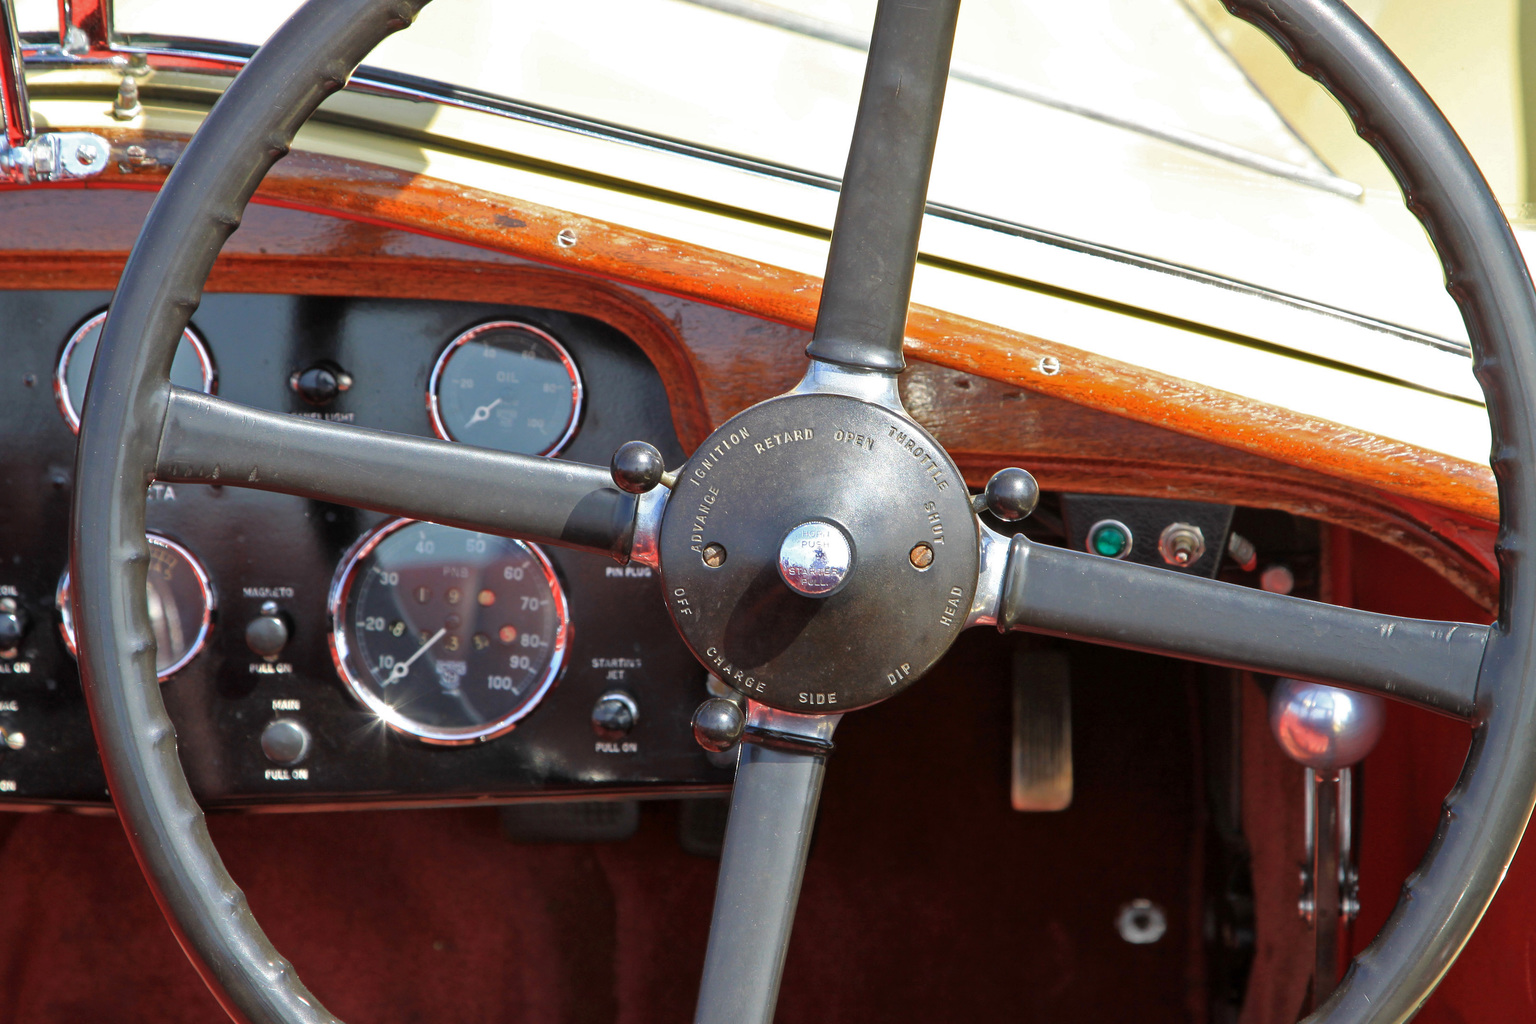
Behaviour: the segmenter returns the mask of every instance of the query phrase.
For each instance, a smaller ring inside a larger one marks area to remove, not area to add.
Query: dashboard
[[[652,570],[593,555],[393,518],[328,503],[234,487],[155,483],[147,493],[151,553],[148,592],[162,688],[192,787],[204,805],[277,809],[371,802],[393,804],[706,790],[728,786],[730,772],[711,764],[690,735],[690,713],[706,695],[706,675],[672,630]],[[675,466],[684,459],[661,377],[637,344],[607,323],[565,311],[475,302],[253,294],[207,295],[178,351],[172,380],[255,408],[602,465],[625,440],[647,439]],[[82,291],[0,291],[0,323],[7,324],[6,400],[0,404],[5,526],[0,532],[0,804],[109,806],[76,668],[68,603],[68,524],[76,426],[94,344],[111,293]]]

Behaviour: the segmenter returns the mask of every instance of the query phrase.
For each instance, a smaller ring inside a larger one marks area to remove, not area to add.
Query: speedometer
[[[331,647],[338,672],[356,697],[391,727],[433,743],[456,744],[487,740],[504,734],[533,709],[558,677],[570,636],[566,600],[551,563],[537,547],[511,539],[410,520],[394,520],[362,537],[344,560],[330,591]]]

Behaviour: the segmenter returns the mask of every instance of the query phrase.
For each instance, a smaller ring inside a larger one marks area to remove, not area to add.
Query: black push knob
[[[661,453],[654,446],[642,441],[631,441],[620,446],[613,455],[611,465],[611,474],[616,486],[630,493],[641,494],[652,490],[661,482],[666,470]]]
[[[1038,483],[1029,472],[1018,468],[1009,468],[998,471],[988,482],[983,495],[984,508],[999,519],[1008,522],[1017,522],[1029,516],[1038,505],[1040,491]]]
[[[638,708],[633,698],[623,691],[610,691],[603,694],[593,707],[591,718],[593,732],[602,739],[620,739],[629,733],[638,719]]]
[[[311,743],[310,735],[303,725],[291,719],[284,718],[275,720],[268,724],[261,734],[260,743],[263,753],[270,761],[283,766],[292,766],[301,763],[308,755]]]
[[[707,751],[722,752],[733,746],[740,740],[745,724],[745,718],[741,708],[734,701],[724,698],[711,698],[700,705],[693,716],[692,725],[694,736],[699,745]]]
[[[314,364],[305,369],[295,372],[290,378],[290,386],[308,404],[319,406],[329,405],[341,393],[349,389],[353,384],[352,377],[335,364],[326,361]]]
[[[268,601],[261,609],[262,614],[250,621],[246,627],[245,636],[247,644],[252,651],[266,660],[274,660],[279,656],[289,640],[289,630],[284,618],[280,615],[275,604]]]
[[[12,598],[2,598],[0,602],[0,651],[13,652],[17,650],[29,628],[30,623],[27,615]]]

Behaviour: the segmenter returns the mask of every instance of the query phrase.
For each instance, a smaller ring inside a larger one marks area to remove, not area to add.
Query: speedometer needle
[[[400,681],[409,671],[411,665],[448,632],[445,626],[430,637],[416,652],[403,662],[396,663],[391,669],[389,676],[381,683],[381,687],[386,687]]]
[[[478,407],[474,412],[471,419],[466,425],[467,428],[487,419],[494,408],[501,403],[502,399],[498,398],[493,401],[485,405]]]

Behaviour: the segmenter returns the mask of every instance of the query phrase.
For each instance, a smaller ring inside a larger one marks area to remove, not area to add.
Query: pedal
[[[1015,649],[1013,659],[1013,721],[1011,806],[1018,811],[1061,811],[1070,806],[1073,795],[1069,658],[1065,652],[1035,645],[1039,642],[1023,641]]]

